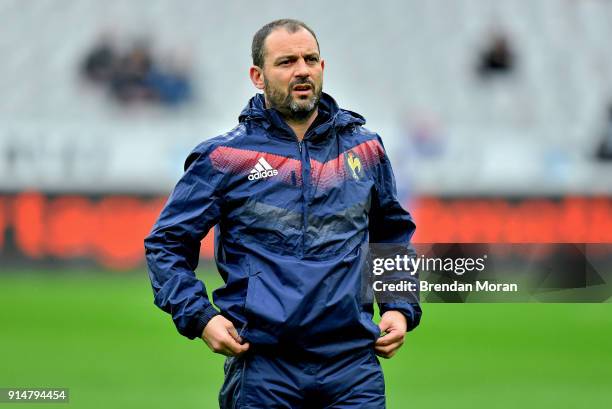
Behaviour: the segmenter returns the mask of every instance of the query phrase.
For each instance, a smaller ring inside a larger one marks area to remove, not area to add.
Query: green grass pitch
[[[222,357],[211,353],[202,341],[190,341],[178,335],[169,317],[154,306],[146,272],[126,275],[111,273],[45,272],[16,272],[0,275],[0,387],[70,387],[70,403],[44,405],[44,407],[153,409],[182,408],[217,408],[217,391],[222,383]],[[387,384],[388,409],[489,408],[603,408],[612,406],[612,304],[602,304],[423,304],[424,316],[420,327],[409,334],[401,352],[390,360],[382,360]],[[0,404],[4,408],[41,408],[40,404]],[[212,274],[203,276],[210,289],[219,285],[220,280]]]

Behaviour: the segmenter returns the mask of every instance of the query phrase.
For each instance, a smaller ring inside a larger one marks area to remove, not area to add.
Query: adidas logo
[[[248,176],[248,180],[255,180],[262,179],[273,176],[278,175],[278,171],[271,166],[263,157],[260,157],[257,163]]]

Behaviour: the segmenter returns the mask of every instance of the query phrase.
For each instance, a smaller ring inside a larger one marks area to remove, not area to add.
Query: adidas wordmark
[[[278,175],[278,171],[271,166],[263,157],[260,157],[257,163],[248,176],[248,180],[255,180],[262,179],[273,176]]]

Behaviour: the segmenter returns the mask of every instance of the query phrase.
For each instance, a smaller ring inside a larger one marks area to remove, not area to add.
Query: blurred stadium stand
[[[193,144],[231,128],[239,110],[254,91],[247,77],[250,39],[255,29],[272,18],[289,15],[304,19],[319,33],[323,55],[329,60],[325,87],[344,105],[366,115],[372,128],[381,132],[389,149],[404,158],[402,116],[407,112],[426,112],[438,118],[446,136],[446,149],[433,159],[410,155],[409,165],[397,176],[416,193],[440,194],[488,193],[561,194],[565,192],[612,192],[610,167],[592,160],[608,104],[612,97],[612,57],[606,43],[612,35],[612,3],[604,0],[516,0],[400,1],[386,2],[384,7],[365,1],[351,2],[351,7],[314,0],[305,5],[265,1],[250,5],[243,2],[145,1],[112,1],[74,0],[0,1],[3,29],[0,45],[3,62],[0,66],[0,118],[0,141],[3,169],[0,187],[16,190],[25,184],[35,188],[167,191],[180,171],[180,160]],[[77,82],[76,68],[101,31],[111,28],[120,36],[147,34],[159,49],[185,47],[193,55],[200,101],[190,108],[179,112],[124,112]],[[478,56],[493,28],[507,33],[519,60],[513,77],[484,84],[474,76]],[[78,167],[79,157],[90,167],[91,149],[104,156],[97,164],[95,187],[87,183]],[[75,169],[56,172],[58,149],[73,150]],[[33,154],[38,162],[27,170],[7,169],[10,155],[17,162]],[[151,172],[159,176],[151,183]]]
[[[302,3],[262,0],[257,3],[153,0],[112,1],[78,0],[0,1],[2,32],[0,39],[0,190],[8,194],[34,190],[48,194],[79,193],[100,195],[122,193],[156,198],[167,194],[182,171],[182,162],[190,149],[202,140],[232,129],[241,108],[255,91],[248,79],[251,36],[260,26],[275,18],[292,17],[304,20],[318,33],[323,57],[327,59],[325,88],[341,105],[366,116],[370,128],[381,133],[395,167],[399,190],[407,197],[551,197],[612,195],[612,164],[595,160],[612,95],[612,58],[608,43],[612,35],[612,2],[604,0],[412,0],[377,3],[357,0],[347,4],[318,0]],[[192,56],[195,102],[181,109],[168,111],[157,107],[123,108],[85,86],[78,76],[79,64],[102,32],[112,30],[119,39],[143,35],[152,38],[156,52],[179,48]],[[484,81],[477,76],[478,59],[495,31],[507,35],[517,63],[509,75]]]

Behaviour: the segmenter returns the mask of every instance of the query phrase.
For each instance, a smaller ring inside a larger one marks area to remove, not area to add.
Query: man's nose
[[[296,62],[294,75],[297,77],[308,77],[310,74],[309,68],[307,63],[306,62],[303,58],[301,58]]]

